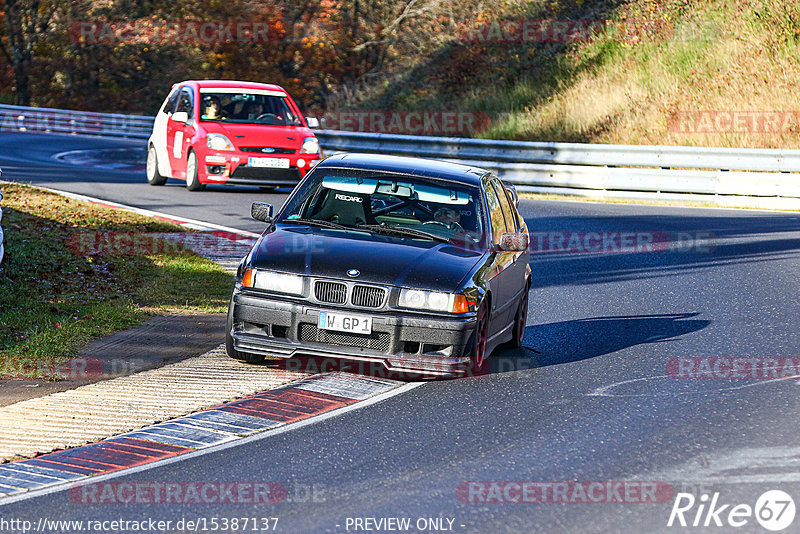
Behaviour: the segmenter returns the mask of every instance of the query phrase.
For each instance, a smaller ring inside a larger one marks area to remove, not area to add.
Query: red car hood
[[[202,124],[207,133],[219,133],[225,135],[237,147],[272,147],[299,150],[305,138],[314,136],[310,129],[303,127],[294,127],[265,125],[231,124],[212,122],[203,122]]]

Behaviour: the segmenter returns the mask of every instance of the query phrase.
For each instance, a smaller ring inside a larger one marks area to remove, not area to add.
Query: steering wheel
[[[441,226],[451,231],[460,232],[464,232],[464,231],[460,224],[456,222],[445,223],[445,222],[434,220],[423,222],[423,226],[427,225],[431,225],[435,224],[436,225]]]
[[[273,113],[263,113],[254,119],[258,121],[265,120],[269,119],[270,121],[283,122],[281,118],[277,115]]]

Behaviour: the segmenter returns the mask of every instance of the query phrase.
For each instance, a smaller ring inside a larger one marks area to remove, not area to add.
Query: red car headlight
[[[314,137],[310,137],[305,139],[304,139],[300,153],[303,154],[320,154],[320,146],[318,140]]]

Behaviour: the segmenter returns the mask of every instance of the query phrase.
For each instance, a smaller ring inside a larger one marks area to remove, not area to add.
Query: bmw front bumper
[[[234,348],[238,351],[276,358],[315,357],[380,362],[389,371],[435,376],[458,376],[467,372],[470,359],[468,354],[476,322],[475,313],[464,317],[442,317],[395,310],[370,310],[330,307],[302,301],[285,300],[278,298],[248,295],[237,287],[232,298],[232,322],[229,326]],[[364,335],[324,330],[317,328],[319,313],[325,311],[372,316],[372,334]]]

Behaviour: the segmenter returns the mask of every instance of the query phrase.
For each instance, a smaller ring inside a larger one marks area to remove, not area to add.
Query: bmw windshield
[[[444,181],[432,180],[410,175],[368,173],[357,171],[328,168],[312,173],[287,203],[277,222],[289,224],[294,223],[338,229],[367,231],[376,234],[392,235],[402,239],[426,239],[445,242],[460,241],[473,244],[479,242],[484,232],[480,189]]]

